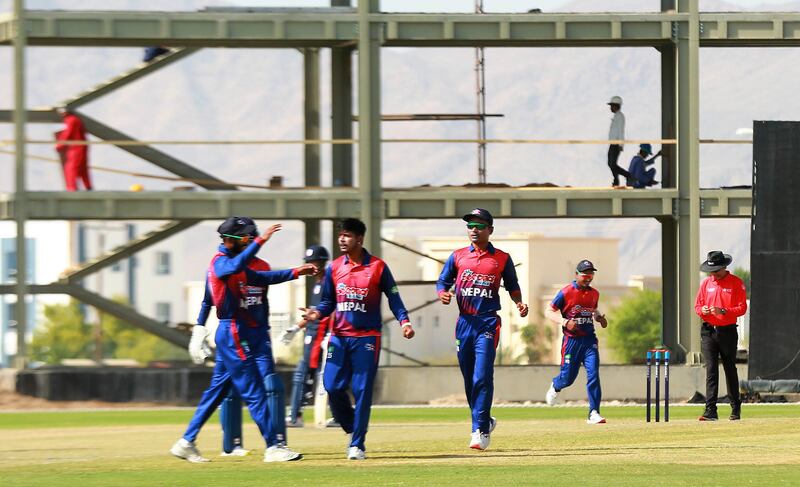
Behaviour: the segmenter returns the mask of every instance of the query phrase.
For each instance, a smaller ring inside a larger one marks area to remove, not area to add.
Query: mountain
[[[302,55],[294,49],[206,49],[82,108],[88,114],[142,140],[265,139],[303,139],[302,82]],[[606,101],[613,95],[623,96],[628,138],[660,138],[660,81],[658,52],[651,48],[486,48],[487,111],[504,115],[488,122],[489,138],[605,139],[610,117]],[[793,66],[800,65],[798,49],[741,49],[705,48],[700,56],[701,138],[732,139],[739,128],[752,126],[752,120],[794,119],[800,111]],[[382,50],[382,109],[384,113],[462,113],[475,111],[473,49],[389,48]],[[610,182],[603,145],[513,145],[499,144],[488,147],[488,180],[516,185],[542,181],[574,186],[607,186]],[[139,48],[31,47],[27,56],[29,106],[51,106],[140,62],[142,52]],[[282,175],[287,186],[302,186],[302,145],[204,146],[165,145],[158,148],[228,181],[266,184],[272,175]],[[556,235],[621,237],[620,276],[660,273],[660,226],[652,220],[526,220],[498,222],[498,232],[527,231]],[[477,178],[475,147],[469,144],[385,144],[383,148],[383,182],[386,187],[474,183]],[[700,181],[703,187],[751,184],[751,151],[749,145],[704,145],[701,149]],[[170,189],[175,183],[99,172],[101,166],[164,176],[164,172],[111,146],[92,147],[93,175],[98,189],[126,190],[134,182],[153,190]],[[749,266],[749,223],[739,220],[704,220],[701,224],[701,254],[717,246],[734,255],[737,264]],[[382,128],[384,138],[472,138],[477,131],[474,122],[385,122]],[[462,231],[459,222],[389,222],[384,230],[396,234],[439,235]],[[29,163],[29,189],[44,190],[63,187],[56,165],[34,160]],[[272,250],[271,260],[281,266],[297,262],[302,250],[301,224],[290,223],[283,239],[293,243]],[[330,137],[329,55],[322,51],[322,138]],[[164,1],[114,1],[114,9],[165,10]],[[620,1],[608,3],[616,10],[657,11],[659,2]],[[0,191],[12,190],[12,157],[1,156]],[[73,9],[74,1],[30,1],[28,9]],[[58,125],[29,125],[29,138],[50,140]],[[192,10],[224,1],[169,1],[169,10]],[[563,11],[599,11],[598,1],[580,1],[564,4]],[[187,258],[204,268],[210,249],[186,248]],[[217,223],[210,223],[191,232],[187,242],[208,239]],[[735,4],[706,1],[703,10],[728,11],[742,9]],[[0,91],[12,94],[12,73],[10,69],[0,71]],[[54,157],[51,145],[28,146],[32,155]],[[108,9],[105,0],[82,0],[81,9]],[[0,48],[0,65],[12,66],[11,48]],[[626,166],[635,149],[627,146],[619,161]],[[0,125],[0,139],[12,138],[12,127]],[[328,147],[323,148],[323,171],[329,171]],[[800,2],[789,2],[782,9],[800,10]],[[8,10],[9,0],[0,1],[0,10]]]

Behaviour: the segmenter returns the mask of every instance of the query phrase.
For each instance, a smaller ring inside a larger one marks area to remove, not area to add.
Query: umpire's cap
[[[593,272],[597,271],[592,262],[588,260],[584,259],[579,262],[576,267],[576,271],[577,273],[581,273],[589,271],[593,271]]]
[[[304,259],[306,263],[317,261],[326,261],[330,259],[329,253],[325,247],[318,245],[312,245],[306,249]]]
[[[487,210],[480,208],[475,208],[461,218],[468,222],[475,218],[481,219],[486,222],[489,226],[493,226],[493,218],[491,214]]]
[[[232,216],[224,221],[217,229],[218,233],[222,236],[233,236],[235,237],[250,236],[254,237],[258,235],[257,227],[253,219],[248,217]]]

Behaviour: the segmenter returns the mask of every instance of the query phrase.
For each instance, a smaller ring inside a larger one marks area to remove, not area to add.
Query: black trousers
[[[718,397],[719,372],[718,367],[720,357],[724,369],[729,398],[732,406],[738,406],[740,402],[738,376],[735,361],[737,349],[738,335],[736,325],[716,327],[703,322],[701,330],[701,348],[706,370],[706,407],[715,410]]]
[[[631,178],[631,174],[617,164],[618,158],[622,150],[622,146],[614,144],[609,146],[607,163],[610,170],[611,170],[613,178],[612,185],[615,186],[619,186],[619,176],[621,175],[627,178]]]

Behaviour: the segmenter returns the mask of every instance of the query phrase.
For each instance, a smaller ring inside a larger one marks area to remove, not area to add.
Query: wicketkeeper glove
[[[294,325],[284,330],[280,337],[280,341],[285,345],[289,345],[294,337],[301,329],[298,325]]]
[[[195,325],[192,330],[192,334],[188,348],[189,355],[194,363],[199,365],[204,363],[205,359],[211,355],[211,350],[206,342],[207,330],[205,326],[201,325]]]

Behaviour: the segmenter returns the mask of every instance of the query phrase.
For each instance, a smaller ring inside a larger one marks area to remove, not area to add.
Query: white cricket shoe
[[[550,386],[546,394],[545,399],[547,406],[554,406],[557,402],[558,391],[555,390],[554,386],[551,381]]]
[[[599,414],[596,410],[591,410],[589,417],[587,420],[587,424],[604,424],[606,423],[606,419]]]
[[[348,448],[347,457],[348,460],[363,460],[367,459],[365,451],[356,446],[352,446]]]
[[[201,463],[207,462],[211,461],[202,456],[193,442],[190,442],[183,438],[181,438],[171,447],[170,452],[173,455],[179,458],[184,459],[192,463]]]
[[[335,420],[334,418],[331,418],[326,422],[325,427],[330,428],[337,428],[341,427],[340,423]]]
[[[490,417],[489,433],[491,433],[495,430],[497,423],[497,421],[495,417]]]
[[[485,450],[489,447],[490,441],[490,433],[481,433],[478,429],[476,431],[472,433],[469,447],[472,449],[481,450],[481,451]]]
[[[299,460],[303,458],[303,455],[290,449],[284,445],[275,445],[267,448],[265,452],[263,461],[268,463],[271,462],[285,462]]]
[[[286,416],[285,423],[286,421],[286,426],[290,428],[300,428],[304,427],[304,421],[302,416],[298,416],[295,421],[292,421],[291,416]]]
[[[223,451],[220,455],[221,456],[235,456],[240,457],[247,456],[250,452],[250,450],[245,449],[240,446],[237,446],[229,453]]]

